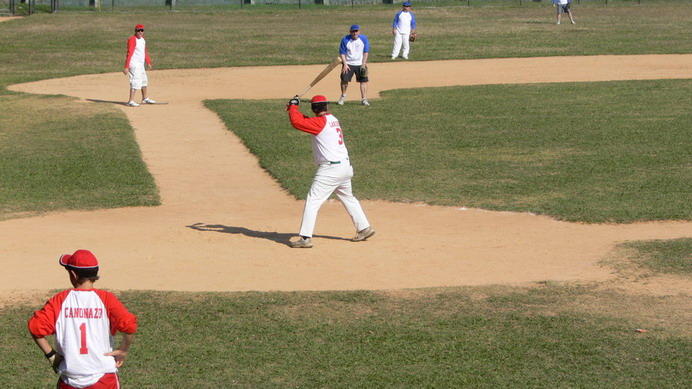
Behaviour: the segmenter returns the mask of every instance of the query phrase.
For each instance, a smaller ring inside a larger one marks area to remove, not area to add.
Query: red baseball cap
[[[325,96],[321,95],[317,95],[312,98],[311,103],[323,103],[328,102],[327,98]]]
[[[136,24],[135,30],[140,29],[144,29],[144,25],[142,24],[138,24],[137,26]]]
[[[94,270],[98,271],[98,261],[94,254],[88,250],[81,249],[76,251],[72,254],[65,254],[60,257],[59,261],[60,265],[71,269],[80,270]]]

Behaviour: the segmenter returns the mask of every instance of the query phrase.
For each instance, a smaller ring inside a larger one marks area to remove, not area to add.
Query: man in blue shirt
[[[411,35],[415,36],[416,24],[416,20],[414,15],[411,11],[411,3],[407,1],[403,3],[403,9],[396,14],[393,23],[393,28],[392,32],[394,37],[394,45],[391,57],[393,60],[397,58],[402,47],[403,46],[402,58],[408,59],[409,51],[409,39]]]
[[[343,105],[346,95],[348,84],[351,81],[354,74],[356,75],[356,81],[360,83],[361,103],[366,106],[370,105],[367,99],[367,87],[369,79],[363,72],[367,67],[367,60],[370,47],[367,36],[360,34],[360,26],[353,24],[350,29],[350,34],[342,38],[339,52],[342,62],[342,69],[340,77],[341,96],[338,101],[338,105]]]

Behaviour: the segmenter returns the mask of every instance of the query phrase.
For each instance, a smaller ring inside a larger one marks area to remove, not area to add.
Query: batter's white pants
[[[398,57],[400,51],[403,45],[403,49],[402,58],[408,58],[410,47],[409,43],[409,39],[410,33],[403,34],[398,32],[394,36],[394,44],[392,53],[392,57],[394,58]]]
[[[351,217],[357,231],[370,227],[369,223],[358,200],[352,193],[351,179],[354,174],[353,169],[348,160],[343,160],[340,164],[324,165],[319,166],[306,199],[305,206],[300,231],[300,236],[308,237],[312,237],[316,222],[318,212],[323,203],[334,193],[342,203]]]

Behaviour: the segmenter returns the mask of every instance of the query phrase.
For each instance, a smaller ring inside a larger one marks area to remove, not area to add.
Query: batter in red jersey
[[[127,40],[127,52],[125,66],[123,73],[129,76],[130,88],[128,106],[137,107],[141,105],[133,101],[137,90],[142,90],[142,104],[154,104],[155,101],[147,97],[148,77],[145,68],[145,62],[150,71],[153,67],[146,46],[146,41],[143,36],[144,34],[144,25],[138,24],[135,28],[135,33]]]
[[[43,352],[56,373],[60,375],[57,387],[65,389],[76,388],[86,388],[103,389],[120,387],[117,371],[122,365],[137,329],[137,318],[127,310],[114,294],[93,288],[93,284],[98,280],[98,260],[89,250],[79,250],[72,254],[61,255],[59,262],[67,271],[71,282],[74,288],[63,291],[53,296],[41,310],[36,311],[28,323],[29,330],[37,345]],[[114,335],[118,332],[124,333],[119,348],[114,350]],[[50,335],[54,336],[55,349],[45,337]]]
[[[307,197],[300,230],[300,239],[290,245],[294,248],[311,248],[313,245],[311,240],[315,226],[318,212],[321,206],[334,192],[344,206],[351,217],[357,232],[352,241],[363,241],[374,235],[375,231],[370,225],[357,198],[352,193],[351,179],[354,174],[345,143],[342,128],[337,118],[328,111],[328,103],[326,97],[318,95],[311,100],[311,108],[316,117],[308,117],[300,113],[298,106],[300,102],[297,97],[291,99],[286,107],[292,127],[312,135],[312,146],[314,159],[318,169]]]

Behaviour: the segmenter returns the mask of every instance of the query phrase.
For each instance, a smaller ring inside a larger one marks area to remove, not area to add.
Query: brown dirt
[[[299,226],[303,204],[290,196],[258,166],[258,162],[214,114],[203,107],[201,99],[218,98],[263,99],[289,97],[304,89],[325,65],[151,71],[150,96],[170,104],[130,108],[119,105],[133,125],[143,156],[159,187],[163,204],[157,207],[57,213],[0,222],[1,256],[15,263],[19,256],[24,266],[4,267],[0,289],[5,297],[34,296],[48,289],[66,287],[67,279],[57,263],[58,255],[80,248],[90,249],[103,261],[100,287],[112,289],[147,289],[194,291],[390,289],[489,284],[519,284],[544,280],[567,281],[600,281],[615,278],[613,270],[599,264],[620,241],[692,237],[692,222],[657,222],[622,225],[590,225],[562,222],[525,213],[491,212],[486,210],[366,201],[362,204],[378,234],[365,243],[348,242],[354,231],[349,219],[339,202],[330,202],[321,209],[312,250],[295,250],[286,245]],[[362,109],[377,109],[377,94],[384,89],[456,85],[677,78],[692,78],[692,55],[643,55],[470,60],[458,61],[377,63],[370,65],[372,107]],[[17,85],[11,89],[30,93],[71,95],[90,105],[88,99],[122,104],[127,93],[127,78],[120,73],[82,76]],[[339,93],[335,73],[308,92],[336,99]],[[690,293],[690,283],[685,281],[672,292]],[[356,163],[356,196],[358,171],[370,168]],[[282,106],[267,115],[285,115]],[[349,97],[356,98],[358,94],[353,86]]]

